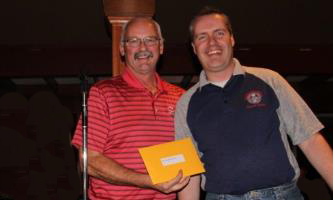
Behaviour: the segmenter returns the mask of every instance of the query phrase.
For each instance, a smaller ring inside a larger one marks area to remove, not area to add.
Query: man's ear
[[[232,47],[234,47],[235,43],[235,41],[233,36],[232,34],[231,39]]]
[[[119,49],[121,56],[124,56],[125,54],[124,45],[122,44],[120,44]]]
[[[160,45],[159,51],[160,53],[160,55],[162,55],[164,51],[164,42],[162,41]]]
[[[191,44],[191,45],[193,49],[194,54],[197,54],[195,46],[192,41]]]

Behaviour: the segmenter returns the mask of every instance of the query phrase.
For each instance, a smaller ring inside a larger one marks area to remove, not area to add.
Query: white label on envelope
[[[177,155],[166,157],[160,159],[163,166],[166,166],[180,163],[185,162],[185,158],[184,158],[183,154],[177,154]]]

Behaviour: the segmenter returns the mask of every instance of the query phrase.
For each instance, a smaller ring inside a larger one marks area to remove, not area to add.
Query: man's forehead
[[[210,14],[212,15],[207,15],[199,17],[194,24],[193,30],[195,34],[197,34],[201,32],[205,32],[207,30],[227,30],[227,27],[225,17],[221,15],[217,14]]]
[[[145,19],[141,19],[143,20],[136,20],[130,23],[127,28],[126,35],[129,36],[134,36],[142,34],[147,34],[147,33],[151,35],[157,35],[157,31],[153,21],[151,20]]]

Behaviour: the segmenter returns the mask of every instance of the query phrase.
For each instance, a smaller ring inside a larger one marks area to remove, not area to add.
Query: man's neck
[[[139,79],[139,80],[147,90],[148,90],[153,94],[155,94],[157,91],[157,85],[155,77],[152,77],[148,79]]]
[[[235,63],[233,62],[231,62],[231,64],[223,70],[216,72],[212,72],[206,71],[206,73],[208,81],[215,82],[220,82],[229,80],[230,78],[233,74],[235,66]]]
[[[157,83],[155,75],[155,73],[150,73],[152,74],[135,74],[136,78],[141,82],[143,86],[153,94],[155,94],[157,91]]]

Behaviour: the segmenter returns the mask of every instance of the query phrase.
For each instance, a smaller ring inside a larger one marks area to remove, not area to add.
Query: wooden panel
[[[78,75],[81,71],[85,71],[90,75],[112,75],[112,46],[59,47],[55,46],[29,46],[15,46],[17,47],[0,46],[0,52],[2,59],[0,62],[0,77],[22,77],[45,76],[69,76]],[[277,46],[246,46],[246,48],[237,47],[235,51],[235,56],[245,65],[266,67],[275,70],[284,75],[320,75],[322,74],[333,75],[333,68],[332,64],[329,60],[333,54],[333,46],[311,46],[311,50],[299,51],[300,47]],[[158,70],[161,75],[195,75],[200,72],[201,67],[188,45],[170,45],[166,44],[165,48],[165,52],[158,65]]]
[[[155,0],[105,0],[103,1],[104,5],[104,11],[107,17],[108,16],[123,16],[127,17],[134,16],[146,16],[150,17],[154,14],[155,10]]]
[[[333,54],[333,45],[319,46],[320,45],[312,46],[284,46],[280,45],[253,46],[255,45],[249,46],[244,45],[235,49],[235,56],[245,65],[266,67],[277,71],[283,74],[308,74],[312,75],[329,74],[333,74],[333,70],[330,58]]]
[[[112,47],[110,46],[55,46],[16,46],[12,47],[4,46],[0,46],[0,53],[2,56],[0,63],[0,77],[23,77],[46,76],[68,76],[79,75],[79,73],[83,71],[89,74],[112,75]]]
[[[234,56],[240,60],[241,64],[251,66],[264,67],[275,70],[284,75],[296,75],[307,74],[312,75],[333,74],[333,67],[330,59],[333,54],[333,45],[319,46],[309,46],[305,48],[301,46],[289,46],[263,45],[259,46],[253,45],[240,45],[234,49]],[[201,69],[200,63],[193,54],[190,45],[170,45],[166,44],[166,51],[160,63],[159,67],[161,74],[166,74],[170,75],[175,74],[198,74]]]
[[[120,50],[121,38],[122,31],[124,24],[128,22],[130,20],[129,18],[121,17],[108,17],[108,19],[111,25],[112,33],[112,58],[113,56],[112,65],[112,75],[115,76],[121,74],[122,70],[124,69],[125,65],[121,58]]]

